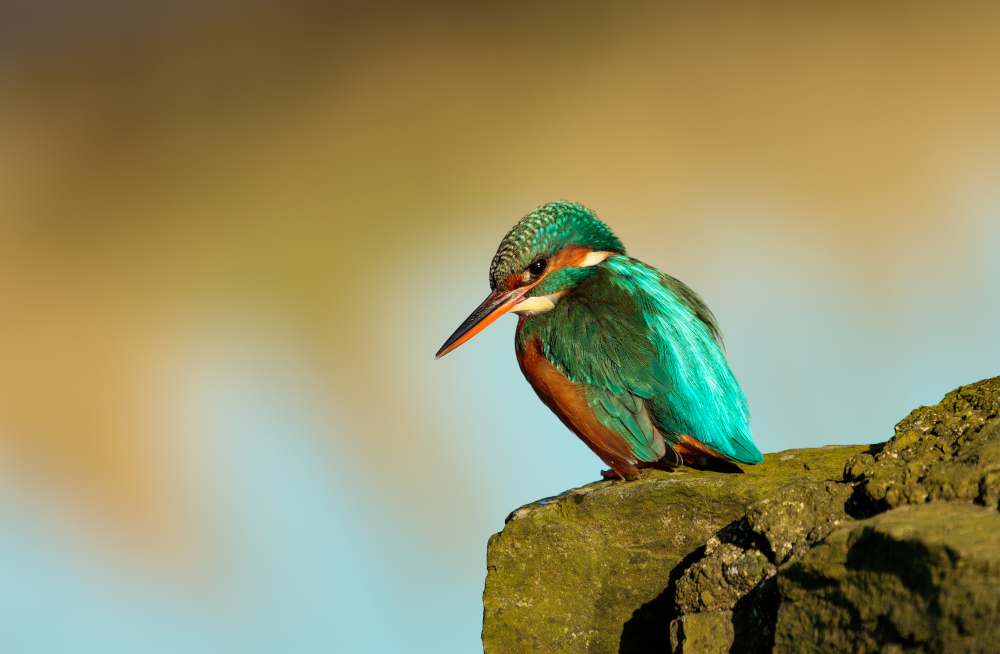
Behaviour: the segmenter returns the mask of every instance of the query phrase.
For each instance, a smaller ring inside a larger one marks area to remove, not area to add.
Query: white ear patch
[[[528,298],[514,306],[510,311],[519,315],[528,316],[548,311],[554,308],[556,303],[564,295],[564,291],[554,294]]]
[[[613,256],[613,252],[601,251],[593,251],[589,253],[579,265],[579,267],[590,267],[599,264],[611,256]]]

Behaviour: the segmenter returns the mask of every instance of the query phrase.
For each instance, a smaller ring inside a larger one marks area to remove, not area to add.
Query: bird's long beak
[[[470,339],[498,318],[508,312],[515,307],[535,284],[531,284],[508,292],[494,290],[486,299],[459,327],[447,340],[437,353],[435,358],[439,358],[455,349]]]

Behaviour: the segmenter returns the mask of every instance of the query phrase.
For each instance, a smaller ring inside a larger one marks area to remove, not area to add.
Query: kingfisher
[[[746,399],[727,363],[718,322],[701,298],[681,281],[627,255],[622,243],[594,212],[577,203],[561,201],[539,207],[522,218],[503,238],[489,268],[490,295],[443,344],[435,358],[448,354],[507,312],[519,315],[514,346],[520,370],[543,403],[608,466],[603,478],[636,479],[641,468],[672,470],[684,464],[703,467],[713,459],[746,464],[760,463],[764,458],[753,442]]]

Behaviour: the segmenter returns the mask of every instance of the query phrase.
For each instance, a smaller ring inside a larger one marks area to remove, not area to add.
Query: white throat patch
[[[540,313],[553,309],[558,301],[565,293],[559,292],[550,295],[527,298],[513,307],[510,311],[519,315],[526,316],[534,315]]]
[[[558,301],[565,295],[566,291],[561,291],[556,293],[544,296],[532,297],[528,298],[514,306],[510,311],[519,315],[528,316],[548,311],[553,309]],[[607,251],[593,251],[588,253],[581,263],[576,267],[591,267],[599,264],[615,254]]]
[[[579,267],[590,267],[598,264],[610,257],[614,255],[614,253],[606,251],[593,251],[588,254],[580,264]]]

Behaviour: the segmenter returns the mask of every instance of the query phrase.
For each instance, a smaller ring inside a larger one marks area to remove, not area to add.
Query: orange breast
[[[622,477],[637,475],[636,459],[630,454],[627,446],[621,438],[597,419],[589,405],[582,385],[572,382],[543,356],[537,339],[527,342],[523,352],[517,352],[517,359],[522,372],[539,397],[559,418],[573,432],[607,465]]]
[[[686,433],[675,437],[679,442],[668,444],[667,456],[658,463],[651,464],[639,461],[630,454],[627,444],[614,431],[602,424],[590,408],[583,385],[571,381],[542,355],[539,341],[531,340],[525,344],[524,352],[517,351],[517,359],[522,372],[543,403],[551,409],[567,427],[577,435],[597,456],[622,477],[638,475],[638,467],[661,467],[669,469],[680,464],[681,459],[686,463],[701,464],[706,457],[730,460]],[[671,453],[671,447],[677,454]]]

